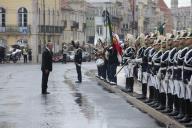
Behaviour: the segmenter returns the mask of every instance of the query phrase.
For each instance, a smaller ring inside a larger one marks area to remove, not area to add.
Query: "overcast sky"
[[[179,6],[190,6],[190,0],[179,0]],[[169,8],[170,6],[171,0],[164,0],[168,6]]]
[[[179,0],[179,6],[190,6],[190,0]],[[115,1],[113,0],[86,0],[89,1],[95,2],[95,1],[99,2],[110,1]],[[170,6],[170,1],[172,0],[164,0],[168,6],[169,8]]]

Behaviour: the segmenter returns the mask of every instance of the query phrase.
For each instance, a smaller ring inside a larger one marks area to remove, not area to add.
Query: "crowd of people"
[[[118,65],[122,64],[122,68],[125,73],[126,80],[125,82],[125,91],[128,93],[134,93],[134,83],[136,80],[140,83],[142,90],[142,94],[136,97],[153,108],[174,118],[181,123],[185,123],[186,126],[192,126],[192,60],[192,33],[185,31],[179,31],[175,33],[169,33],[162,35],[155,33],[151,33],[146,35],[140,34],[136,39],[132,34],[127,34],[125,41],[125,43],[121,45],[123,50],[122,61],[119,61],[116,48],[112,44],[108,45],[98,40],[97,47],[95,54],[97,58],[98,75],[97,77],[107,82],[111,85],[117,85],[117,75],[119,71],[116,71]],[[147,92],[150,95],[147,99]]]

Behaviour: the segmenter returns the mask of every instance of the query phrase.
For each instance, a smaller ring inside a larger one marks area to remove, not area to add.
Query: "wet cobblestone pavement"
[[[105,90],[97,84],[96,80],[91,76],[96,68],[95,64],[91,62],[92,63],[83,63],[82,72],[83,70],[83,82],[80,84],[75,84],[76,76],[75,65],[72,63],[66,64],[54,64],[53,71],[50,76],[48,86],[49,86],[48,91],[52,94],[46,95],[41,95],[41,76],[40,65],[4,65],[0,65],[0,128],[157,128],[162,127],[151,117],[135,108],[121,97]]]

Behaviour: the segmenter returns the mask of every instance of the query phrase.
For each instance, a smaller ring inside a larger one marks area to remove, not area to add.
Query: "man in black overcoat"
[[[72,44],[75,48],[75,55],[74,60],[76,67],[78,81],[75,82],[77,83],[81,83],[82,81],[81,65],[82,63],[82,50],[79,46],[79,42],[77,40],[76,42],[72,41]]]
[[[52,52],[53,45],[50,41],[49,44],[48,42],[44,51],[43,50],[42,59],[42,63],[41,67],[42,73],[42,94],[49,94],[49,92],[47,92],[48,85],[47,87],[48,79],[49,75],[52,70],[52,57],[53,53]]]

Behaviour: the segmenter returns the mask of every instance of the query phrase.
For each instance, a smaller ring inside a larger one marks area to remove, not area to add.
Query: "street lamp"
[[[43,29],[44,27],[43,36],[43,42],[44,48],[46,43],[45,34],[45,29],[46,31],[45,26],[45,0],[43,0]]]

